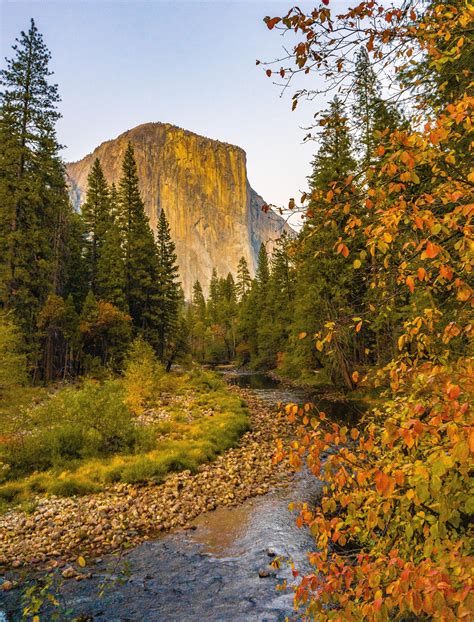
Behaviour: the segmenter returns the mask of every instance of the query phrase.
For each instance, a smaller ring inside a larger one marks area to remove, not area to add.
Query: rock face
[[[245,152],[239,147],[206,138],[169,124],[148,123],[127,131],[115,139],[105,142],[80,161],[67,165],[73,203],[78,208],[85,197],[88,173],[95,158],[99,158],[108,181],[118,184],[123,156],[128,142],[134,146],[141,192],[152,228],[155,230],[160,211],[165,210],[176,246],[181,279],[186,297],[190,297],[193,284],[198,278],[206,292],[214,266],[221,277],[230,272],[236,274],[239,258],[244,256],[254,272],[260,243],[264,242],[271,253],[274,242],[284,230],[292,232],[283,219],[271,210],[266,213],[262,211],[263,200],[250,186],[247,177]]]

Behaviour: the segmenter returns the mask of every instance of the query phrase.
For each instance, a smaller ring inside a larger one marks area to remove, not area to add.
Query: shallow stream
[[[110,557],[98,560],[91,570],[92,577],[81,581],[69,580],[61,585],[61,599],[75,614],[71,619],[100,622],[283,622],[287,616],[291,620],[299,619],[293,610],[291,591],[276,590],[284,578],[291,582],[291,570],[285,561],[276,572],[269,564],[275,555],[292,559],[301,571],[307,570],[306,554],[314,545],[308,530],[296,528],[294,515],[287,509],[290,501],[316,501],[320,484],[303,471],[286,486],[276,487],[266,495],[250,499],[237,507],[222,507],[198,517],[190,530],[169,533],[156,540],[145,542],[124,554],[121,559]],[[302,392],[288,388],[261,374],[241,374],[228,376],[230,382],[251,390],[273,408],[279,402],[302,401],[306,398]],[[17,590],[0,595],[0,622],[15,622],[21,619]],[[328,413],[337,418],[348,415],[346,403],[332,404]]]

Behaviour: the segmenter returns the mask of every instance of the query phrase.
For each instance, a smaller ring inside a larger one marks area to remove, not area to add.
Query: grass
[[[0,465],[3,481],[0,480],[0,507],[6,508],[16,504],[28,504],[35,495],[44,494],[63,496],[83,495],[100,491],[117,482],[133,483],[162,482],[170,472],[185,470],[196,471],[199,466],[236,444],[249,425],[246,404],[237,396],[229,392],[225,383],[214,373],[198,370],[182,374],[153,374],[153,390],[137,376],[134,369],[134,385],[130,387],[130,378],[106,380],[101,383],[87,380],[80,386],[66,387],[43,399],[41,404],[23,410],[19,418],[24,426],[0,445]],[[159,419],[143,422],[140,417],[149,412],[161,414]],[[139,394],[141,385],[146,387],[146,396]]]

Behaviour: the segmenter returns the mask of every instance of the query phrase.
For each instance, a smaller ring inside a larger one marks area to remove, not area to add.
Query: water
[[[223,507],[198,517],[193,525],[194,530],[170,533],[157,540],[143,543],[124,555],[120,562],[110,557],[96,563],[90,579],[79,582],[69,580],[61,587],[61,597],[80,619],[98,622],[235,622],[283,622],[287,615],[290,620],[298,619],[293,610],[291,591],[283,592],[276,589],[283,579],[291,580],[291,570],[286,562],[275,572],[269,565],[273,555],[291,558],[302,571],[309,570],[306,555],[313,547],[313,540],[307,530],[296,528],[295,517],[287,508],[290,501],[315,502],[320,491],[320,483],[303,471],[287,486],[275,487],[269,494],[249,500],[237,507]],[[301,401],[306,398],[302,392],[287,389],[274,380],[261,374],[233,376],[232,382],[250,389],[270,404],[289,401]],[[4,596],[10,611],[9,622],[22,619],[12,611],[18,611],[18,593],[11,592]],[[104,582],[108,583],[103,596],[98,596]],[[5,614],[0,614],[0,622],[7,622]],[[270,575],[260,579],[261,570]],[[114,579],[110,581],[112,566]],[[340,410],[347,410],[344,403]]]

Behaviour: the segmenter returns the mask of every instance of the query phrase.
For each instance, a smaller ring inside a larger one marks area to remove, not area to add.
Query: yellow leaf
[[[84,568],[86,565],[86,561],[84,557],[83,556],[79,556],[77,559],[77,563],[78,563],[80,567]]]
[[[353,266],[356,270],[357,269],[361,267],[361,261],[359,259],[356,259],[355,261],[354,259]]]
[[[299,332],[298,338],[300,339],[304,339],[307,335],[307,333],[305,332],[301,332],[300,334]]]

